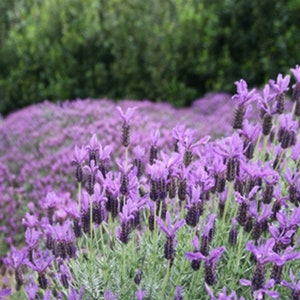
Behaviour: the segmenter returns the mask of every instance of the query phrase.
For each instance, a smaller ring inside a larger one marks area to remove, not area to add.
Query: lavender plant
[[[295,112],[297,90],[293,92],[294,105],[287,102],[290,77],[281,75],[264,87],[262,94],[253,89],[249,91],[245,80],[236,81],[237,93],[232,98],[237,105],[232,128],[224,128],[222,139],[213,127],[207,129],[195,121],[201,108],[200,101],[194,104],[194,114],[175,110],[168,106],[161,105],[151,111],[152,104],[124,101],[116,108],[111,101],[105,101],[98,112],[111,117],[110,123],[104,122],[94,108],[87,110],[95,127],[89,126],[71,109],[76,105],[86,110],[82,101],[63,104],[63,107],[37,106],[46,116],[50,109],[72,115],[70,119],[61,121],[67,123],[62,136],[52,135],[50,141],[41,136],[35,143],[25,143],[33,155],[25,157],[33,164],[35,156],[39,158],[35,168],[21,166],[19,161],[8,163],[1,162],[2,188],[5,199],[18,194],[17,204],[27,200],[26,195],[35,195],[27,205],[28,211],[24,214],[22,225],[25,230],[24,243],[14,247],[5,255],[4,264],[16,279],[16,286],[3,286],[3,295],[9,293],[6,288],[12,289],[12,298],[49,299],[218,299],[250,299],[265,299],[269,298],[299,299],[299,237],[298,228],[300,224],[299,139],[299,117]],[[37,172],[47,183],[45,187],[39,182],[25,181],[30,172]],[[10,168],[16,168],[22,175],[19,182],[12,176]],[[3,143],[8,147],[12,141],[12,136],[4,135]],[[299,80],[298,66],[292,72],[296,80],[295,89]],[[6,241],[12,245],[15,240],[6,235]],[[4,200],[3,208],[9,212],[8,201]],[[8,223],[14,230],[18,233],[18,226]],[[45,124],[42,132],[49,130],[49,125]],[[37,131],[38,121],[30,134]],[[61,150],[55,153],[55,146]]]

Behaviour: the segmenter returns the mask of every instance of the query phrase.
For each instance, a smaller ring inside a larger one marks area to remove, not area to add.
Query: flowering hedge
[[[239,299],[289,298],[299,299],[299,266],[300,184],[299,165],[300,67],[291,69],[296,81],[292,88],[291,101],[287,103],[285,97],[290,88],[290,75],[279,74],[276,80],[270,80],[261,91],[249,90],[244,79],[236,82],[237,92],[230,100],[227,95],[208,95],[207,99],[197,100],[191,109],[177,110],[166,104],[155,105],[145,102],[121,101],[118,105],[106,100],[99,102],[88,100],[62,103],[59,107],[48,103],[35,106],[16,113],[3,121],[1,129],[4,159],[1,160],[4,218],[3,233],[10,233],[4,238],[12,247],[3,261],[6,267],[14,271],[16,282],[13,296],[31,299]],[[20,229],[22,210],[27,211],[22,220],[25,231],[24,244],[13,247],[14,239]],[[11,292],[4,288],[3,295]],[[235,106],[233,122],[229,121],[232,117]]]

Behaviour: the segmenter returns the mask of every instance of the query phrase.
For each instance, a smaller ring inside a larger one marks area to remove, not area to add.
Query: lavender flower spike
[[[290,273],[289,273],[291,281],[292,282],[288,282],[284,280],[282,282],[281,280],[281,285],[286,287],[290,289],[291,291],[291,299],[294,300],[298,300],[300,296],[300,280],[296,283],[294,275],[292,269],[290,269]]]
[[[172,222],[171,217],[169,211],[167,211],[166,216],[166,224],[164,224],[164,220],[158,217],[157,218],[157,222],[160,227],[161,230],[164,231],[168,238],[175,238],[175,234],[178,229],[185,225],[185,220],[183,219],[175,222],[175,223],[172,227]]]
[[[148,292],[144,290],[143,291],[140,287],[135,294],[137,300],[143,300],[147,293]]]

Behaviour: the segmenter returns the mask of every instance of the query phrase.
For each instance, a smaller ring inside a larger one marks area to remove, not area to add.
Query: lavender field
[[[193,103],[192,108],[176,109],[168,104],[126,100],[120,101],[81,99],[54,104],[46,102],[19,110],[0,121],[0,238],[1,274],[0,299],[106,299],[300,299],[300,243],[298,229],[300,225],[300,150],[299,135],[300,101],[300,69],[297,65],[290,73],[269,81],[262,90],[251,89],[243,79],[236,82],[237,91],[235,95],[209,94]]]

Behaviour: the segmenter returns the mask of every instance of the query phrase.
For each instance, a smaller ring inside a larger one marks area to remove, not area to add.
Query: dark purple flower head
[[[176,221],[174,225],[172,225],[172,223],[171,216],[169,211],[167,211],[166,214],[166,222],[165,222],[159,217],[156,218],[156,220],[160,228],[167,236],[167,237],[174,238],[175,238],[175,234],[178,229],[185,225],[185,221],[184,219]]]
[[[120,116],[124,123],[129,124],[129,123],[131,120],[135,111],[138,108],[136,107],[128,108],[125,113],[123,110],[120,106],[117,106],[117,110],[118,110]]]
[[[237,94],[235,94],[232,98],[237,104],[238,105],[247,105],[256,100],[257,97],[255,93],[255,89],[253,89],[250,91],[248,91],[248,87],[246,81],[242,79],[240,81],[236,81],[235,84],[237,88]]]
[[[295,65],[297,66],[295,68],[291,68],[290,70],[294,76],[297,82],[300,82],[300,69],[299,65]]]
[[[289,90],[288,86],[289,86],[290,79],[290,75],[287,75],[283,78],[282,74],[278,74],[276,82],[274,80],[270,80],[269,83],[273,90],[278,94],[283,93]]]
[[[147,291],[146,290],[142,290],[142,288],[139,288],[135,294],[137,300],[143,300],[147,294]]]
[[[247,245],[246,246],[246,250],[250,251],[255,257],[257,261],[261,264],[265,264],[269,262],[274,260],[274,256],[275,252],[274,253],[273,248],[275,244],[275,240],[273,238],[269,238],[271,239],[266,240],[264,244],[261,244],[257,246],[255,246],[252,240],[248,241]]]
[[[27,248],[23,248],[19,250],[12,246],[7,256],[4,260],[4,263],[10,266],[15,269],[19,268],[19,267],[25,263],[27,255]]]

